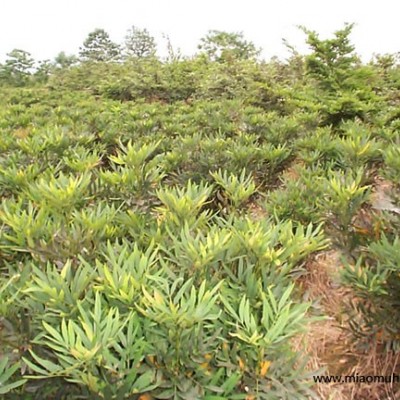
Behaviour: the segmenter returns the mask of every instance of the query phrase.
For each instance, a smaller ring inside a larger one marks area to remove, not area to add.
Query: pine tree
[[[90,33],[80,49],[79,55],[82,61],[104,62],[117,61],[121,58],[121,51],[119,46],[110,39],[109,34],[105,30],[101,29],[96,29]]]
[[[125,37],[125,41],[124,52],[126,57],[141,58],[145,58],[155,56],[156,52],[156,43],[154,37],[150,35],[147,29],[142,29],[132,26]]]
[[[9,84],[17,86],[23,86],[27,83],[32,72],[32,69],[34,65],[34,60],[29,52],[19,49],[15,49],[8,53],[7,58],[5,63],[1,69],[1,74],[2,80]]]
[[[352,89],[348,77],[354,73],[354,67],[360,60],[354,52],[355,48],[350,42],[350,35],[355,24],[346,24],[344,28],[335,32],[333,39],[321,40],[316,32],[308,30],[302,26],[301,28],[307,35],[307,42],[313,51],[310,55],[306,57],[306,64],[308,75],[315,77],[323,89],[332,92],[342,89]]]
[[[200,44],[198,48],[208,55],[211,60],[216,61],[225,61],[229,59],[252,59],[258,56],[260,52],[260,50],[256,48],[254,44],[244,39],[243,33],[233,33],[215,30],[211,30],[205,37],[201,39]]]

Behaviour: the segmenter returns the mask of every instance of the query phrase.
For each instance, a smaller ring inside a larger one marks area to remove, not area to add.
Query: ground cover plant
[[[312,325],[330,316],[304,288],[309,262],[325,251],[335,250],[341,253],[339,285],[354,294],[343,306],[345,326],[355,347],[368,352],[373,342],[379,354],[399,354],[399,316],[400,204],[399,68],[396,56],[381,56],[367,64],[362,64],[350,43],[351,25],[346,26],[324,41],[316,33],[303,29],[312,52],[306,56],[295,53],[286,62],[257,60],[258,50],[240,35],[211,31],[202,41],[199,54],[191,58],[178,57],[171,47],[168,60],[158,60],[150,33],[132,27],[122,54],[104,30],[96,30],[86,39],[79,59],[60,54],[49,68],[31,72],[32,62],[26,52],[14,51],[0,70],[0,395],[8,399],[302,399],[321,398],[311,375],[324,372],[311,369],[305,352],[293,345]]]

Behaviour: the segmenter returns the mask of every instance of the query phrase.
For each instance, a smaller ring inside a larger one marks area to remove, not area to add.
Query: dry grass
[[[308,299],[314,301],[321,309],[321,313],[329,316],[325,320],[312,324],[306,334],[302,338],[297,338],[294,344],[295,348],[306,352],[310,357],[308,365],[309,370],[323,370],[319,375],[390,375],[394,373],[400,374],[400,370],[398,360],[399,356],[383,352],[379,344],[371,347],[368,352],[363,352],[355,348],[355,340],[348,328],[346,306],[349,300],[354,296],[351,291],[340,286],[338,275],[341,267],[340,258],[340,253],[336,251],[329,251],[320,254],[308,263],[307,268],[308,273],[300,282]],[[391,384],[379,383],[348,383],[344,384],[334,383],[324,384],[320,383],[314,387],[321,400],[389,400],[400,399],[400,388]]]
[[[371,203],[373,208],[377,210],[390,211],[395,213],[400,214],[400,209],[393,204],[392,193],[393,195],[393,184],[389,181],[380,178],[376,178],[375,181],[374,189],[371,194]]]

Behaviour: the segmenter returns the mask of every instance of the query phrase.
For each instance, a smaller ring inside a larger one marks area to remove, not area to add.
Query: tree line
[[[51,74],[56,71],[66,69],[78,64],[87,63],[122,63],[130,60],[158,58],[156,39],[147,30],[132,26],[127,32],[122,44],[112,41],[109,34],[103,29],[98,28],[90,32],[80,48],[78,55],[68,54],[62,51],[52,60],[47,59],[36,62],[30,52],[20,49],[14,49],[8,53],[5,62],[0,65],[0,85],[25,86],[31,82],[45,83]],[[210,30],[200,41],[198,47],[199,53],[207,56],[210,60],[219,61],[230,59],[254,59],[261,53],[252,42],[245,39],[242,32],[227,32],[215,30]],[[170,39],[166,34],[168,56],[167,60],[172,61],[184,58],[182,54],[172,46]]]

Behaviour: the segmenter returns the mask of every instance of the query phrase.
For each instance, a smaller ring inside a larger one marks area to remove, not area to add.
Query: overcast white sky
[[[126,32],[132,25],[148,29],[157,40],[161,54],[165,54],[165,42],[162,37],[163,32],[168,34],[174,47],[179,47],[186,56],[193,54],[200,39],[210,29],[230,31],[243,31],[245,37],[263,49],[263,57],[268,58],[275,55],[284,58],[287,54],[282,42],[283,37],[303,52],[306,48],[304,43],[305,35],[295,27],[301,24],[320,33],[323,38],[342,27],[344,22],[355,22],[356,26],[353,32],[352,39],[358,53],[367,61],[373,53],[394,53],[400,51],[400,0],[276,0],[204,0],[200,1],[180,0],[0,0],[0,61],[4,60],[6,53],[15,48],[27,50],[37,59],[51,59],[61,51],[77,54],[80,46],[89,32],[97,28],[104,28],[114,41],[121,42]]]

